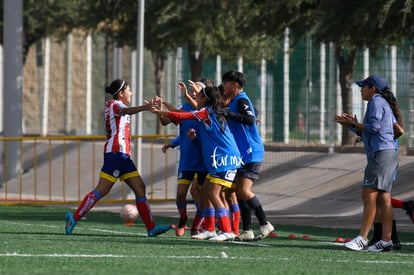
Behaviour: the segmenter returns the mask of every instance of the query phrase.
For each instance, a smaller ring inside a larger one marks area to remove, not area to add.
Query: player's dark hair
[[[202,83],[207,87],[213,87],[214,85],[214,81],[210,79],[206,78],[202,78],[198,81]]]
[[[210,87],[206,87],[201,90],[202,96],[206,97],[207,101],[205,106],[210,106],[216,114],[218,118],[218,120],[220,124],[221,131],[224,132],[227,124],[227,122],[226,118],[222,115],[220,111],[221,107],[221,100],[220,91],[218,87],[214,86]]]
[[[237,82],[242,89],[245,85],[246,83],[246,78],[244,74],[240,72],[236,71],[228,71],[222,75],[222,82],[226,81]]]
[[[119,92],[124,91],[129,85],[130,84],[126,81],[122,79],[116,79],[112,81],[110,85],[105,88],[105,92],[110,94],[112,95],[114,99],[116,99]]]
[[[397,120],[400,126],[403,127],[403,122],[401,113],[397,99],[393,93],[394,92],[390,91],[389,87],[385,87],[380,93],[384,99],[388,102],[393,112],[393,113]]]

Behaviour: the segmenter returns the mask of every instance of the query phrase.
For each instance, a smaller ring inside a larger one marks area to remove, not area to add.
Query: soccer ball
[[[135,205],[129,204],[122,206],[120,213],[120,216],[123,221],[125,225],[133,225],[133,222],[138,219],[139,214],[137,209]]]

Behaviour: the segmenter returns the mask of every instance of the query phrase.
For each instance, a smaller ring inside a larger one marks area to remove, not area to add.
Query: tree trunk
[[[340,45],[336,45],[336,52],[339,69],[339,80],[341,88],[342,107],[343,111],[347,113],[352,114],[352,85],[354,81],[354,73],[356,61],[356,48],[347,49]],[[343,127],[342,136],[342,145],[348,145],[353,144],[354,134],[345,127]]]
[[[160,97],[164,98],[165,88],[165,60],[166,58],[164,54],[160,52],[152,52],[152,56],[155,69],[154,68],[155,80],[155,93]],[[162,134],[165,132],[164,129],[159,120],[159,116],[157,116],[157,121],[156,134]]]
[[[191,80],[196,81],[200,80],[202,77],[203,56],[203,54],[197,51],[194,47],[190,46],[189,47],[189,62],[191,70]]]
[[[408,120],[406,124],[407,132],[407,146],[409,150],[412,150],[414,133],[414,45],[410,45],[410,75],[408,99]]]

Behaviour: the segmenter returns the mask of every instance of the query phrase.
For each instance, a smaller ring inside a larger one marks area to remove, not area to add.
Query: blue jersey
[[[228,118],[228,124],[231,131],[235,137],[236,142],[243,159],[243,163],[258,162],[262,162],[264,158],[264,146],[261,137],[260,137],[256,123],[254,123],[251,125],[243,124],[239,121],[235,120],[231,118]],[[249,115],[253,115],[256,121],[256,115],[254,111],[254,107],[245,92],[241,91],[231,102],[229,106],[229,112],[236,113],[240,113],[238,106],[238,100],[243,98],[248,102],[249,106],[245,106],[250,109]]]
[[[203,152],[204,162],[208,169],[210,175],[213,175],[217,173],[240,168],[242,164],[242,158],[238,149],[235,139],[228,126],[226,125],[224,133],[221,130],[221,126],[217,118],[217,116],[211,108],[206,108],[208,111],[208,118],[198,115],[196,110],[195,115],[201,123],[200,130]]]
[[[179,132],[179,136],[170,142],[174,146],[172,147],[180,146],[180,157],[179,161],[178,172],[186,171],[190,171],[207,172],[207,167],[204,165],[204,161],[202,156],[201,143],[199,138],[192,140],[186,136],[188,132],[191,128],[196,129],[196,133],[199,132],[200,123],[194,120],[184,120],[180,122]],[[182,104],[181,110],[186,111],[195,111],[189,103]]]
[[[198,137],[200,137],[202,146],[202,153],[204,161],[210,175],[214,175],[218,173],[240,168],[244,164],[233,135],[226,124],[224,132],[221,131],[221,126],[214,111],[210,108],[203,108],[203,109],[191,112],[168,112],[168,117],[175,123],[185,120],[198,120],[200,125]]]

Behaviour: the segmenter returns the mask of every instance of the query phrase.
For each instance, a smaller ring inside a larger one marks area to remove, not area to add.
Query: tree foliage
[[[400,44],[405,39],[412,39],[414,35],[414,0],[280,0],[276,1],[264,0],[206,0],[202,1],[192,0],[146,0],[145,5],[145,47],[151,51],[156,69],[157,94],[161,94],[164,62],[168,53],[180,46],[188,48],[193,80],[202,76],[202,63],[205,58],[220,55],[225,59],[235,59],[241,56],[247,59],[274,58],[286,28],[290,28],[293,43],[305,38],[310,37],[318,42],[334,42],[339,69],[343,109],[348,112],[352,105],[350,94],[354,76],[355,59],[357,51],[368,46],[372,51],[385,45]],[[137,24],[138,0],[73,0],[69,1],[55,0],[23,0],[24,16],[23,20],[24,28],[24,58],[31,45],[45,37],[52,36],[61,39],[74,29],[84,29],[86,33],[104,33],[119,46],[127,45],[134,48],[137,40]],[[0,44],[3,40],[3,20],[0,19]],[[344,136],[342,141],[346,144],[351,143],[350,136]],[[3,16],[3,1],[1,1],[1,16]],[[348,131],[343,131],[344,135],[348,135]]]
[[[30,47],[35,43],[41,39],[52,35],[54,38],[61,39],[79,25],[79,11],[83,6],[84,0],[61,1],[57,0],[23,0],[23,59],[24,61]],[[3,15],[3,8],[4,4],[2,0],[1,3],[0,38],[0,43],[3,44],[3,28],[4,24]]]
[[[264,1],[257,1],[257,8],[261,10],[259,16],[254,21],[257,26],[268,35],[278,35],[282,28],[291,28],[292,37],[294,41],[310,37],[317,42],[334,43],[339,71],[339,81],[341,86],[342,108],[344,112],[351,112],[352,104],[352,86],[356,61],[357,51],[368,47],[372,52],[387,45],[401,45],[404,39],[412,38],[414,33],[413,25],[413,0],[368,0],[362,1],[354,0],[350,1],[336,0],[281,0],[276,2]],[[342,142],[346,144],[352,144],[352,134],[348,131],[343,131]],[[278,22],[272,19],[278,17]]]

